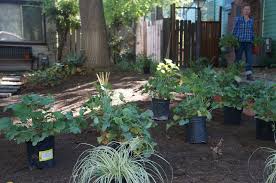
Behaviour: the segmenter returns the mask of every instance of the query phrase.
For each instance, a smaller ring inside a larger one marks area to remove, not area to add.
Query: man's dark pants
[[[252,73],[253,67],[252,69],[253,61],[253,55],[252,50],[253,44],[250,42],[241,42],[238,44],[240,44],[239,48],[236,48],[235,50],[236,62],[238,62],[242,60],[243,53],[245,53],[246,61],[246,75],[251,75]]]

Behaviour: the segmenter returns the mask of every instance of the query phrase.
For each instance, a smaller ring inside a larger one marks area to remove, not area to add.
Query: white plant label
[[[39,160],[40,162],[52,160],[54,158],[53,155],[54,157],[53,153],[53,149],[48,149],[50,150],[40,151],[39,152]]]

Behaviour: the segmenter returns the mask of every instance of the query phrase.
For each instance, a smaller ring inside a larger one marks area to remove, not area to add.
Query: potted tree
[[[26,143],[27,147],[28,161],[30,168],[37,168],[41,169],[46,168],[53,167],[55,163],[55,150],[54,135],[62,133],[80,133],[82,128],[85,128],[87,125],[82,117],[74,118],[71,112],[64,114],[60,112],[51,112],[50,108],[54,101],[53,97],[44,97],[34,94],[30,94],[32,95],[23,96],[20,103],[13,104],[8,106],[5,110],[11,111],[13,116],[12,118],[6,117],[0,119],[0,132],[4,134],[7,139],[16,141],[18,143]]]
[[[263,42],[263,38],[258,36],[256,36],[254,37],[253,46],[253,53],[257,55],[259,55],[262,47]]]
[[[90,182],[105,183],[150,183],[154,182],[163,183],[172,182],[169,178],[164,170],[164,164],[167,164],[171,168],[170,164],[163,158],[155,153],[151,153],[151,157],[154,157],[154,161],[150,159],[146,156],[139,154],[133,155],[130,153],[144,143],[138,138],[136,138],[129,141],[122,143],[118,142],[119,146],[115,149],[109,146],[100,146],[96,147],[92,146],[81,154],[77,162],[74,167],[72,175],[70,181],[72,183],[86,183]],[[164,161],[163,165],[159,164]]]
[[[206,121],[211,119],[212,115],[211,116],[212,106],[211,101],[209,100],[205,97],[198,95],[192,95],[194,96],[189,96],[177,105],[177,106],[174,110],[174,115],[173,117],[174,121],[168,127],[177,123],[178,124],[182,126],[183,125],[187,125],[187,138],[189,143],[194,144],[207,143],[208,139],[206,124]]]
[[[150,78],[148,82],[144,87],[143,93],[149,93],[152,98],[152,110],[154,115],[154,119],[156,120],[165,121],[169,119],[169,111],[170,100],[172,99],[173,95],[172,93],[176,91],[176,88],[179,82],[178,76],[179,68],[174,64],[173,64],[171,60],[165,59],[165,63],[160,63],[157,67],[154,77]]]
[[[274,87],[269,87],[263,89],[262,95],[255,99],[254,109],[256,116],[255,114],[256,122],[256,138],[262,140],[275,140],[275,133],[276,113],[276,88]]]

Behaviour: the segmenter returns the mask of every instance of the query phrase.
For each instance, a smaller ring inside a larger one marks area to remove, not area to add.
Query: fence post
[[[171,58],[174,62],[176,58],[175,52],[176,54],[176,29],[175,31],[176,24],[175,9],[175,4],[171,5],[171,30],[170,35],[171,33],[170,38],[170,60]]]
[[[200,49],[201,45],[201,9],[199,8],[197,8],[198,17],[197,18],[197,36],[196,43],[197,41],[196,50],[196,59],[199,59],[200,58],[201,48]]]

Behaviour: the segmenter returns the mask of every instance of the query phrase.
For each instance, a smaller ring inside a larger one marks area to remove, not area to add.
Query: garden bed
[[[174,169],[174,178],[173,183],[202,183],[224,182],[228,183],[245,182],[250,182],[247,161],[252,152],[259,147],[276,147],[272,142],[259,141],[255,139],[255,126],[254,119],[247,116],[243,116],[243,121],[241,126],[227,126],[223,125],[223,112],[219,110],[214,112],[214,116],[212,121],[208,122],[209,142],[207,145],[192,145],[185,142],[185,129],[180,127],[171,128],[167,134],[165,132],[165,122],[160,122],[160,125],[152,131],[153,136],[158,144],[157,150],[171,163]],[[1,182],[13,181],[15,183],[39,183],[54,182],[62,183],[68,182],[74,165],[79,155],[85,149],[85,145],[76,149],[76,145],[83,142],[96,145],[96,138],[98,134],[92,128],[79,135],[61,135],[56,137],[56,156],[57,166],[51,169],[30,171],[26,165],[25,145],[17,145],[0,137],[0,152],[1,156],[0,167],[0,178]],[[33,92],[44,94],[51,93],[57,99],[53,109],[77,111],[82,104],[87,100],[89,96],[95,93],[95,89],[91,83],[97,79],[93,74],[89,76],[74,76],[68,81],[64,81],[60,86],[44,89],[37,89],[33,90],[25,89],[21,94]],[[116,93],[124,93],[127,102],[138,102],[139,106],[145,108],[150,108],[150,98],[141,94],[141,87],[146,81],[147,77],[141,75],[124,73],[124,74],[111,73],[111,82]],[[262,175],[263,164],[265,155],[260,153],[252,159],[250,171],[260,180]],[[212,149],[223,138],[222,155],[217,155]],[[2,106],[18,101],[18,95],[0,102]]]

